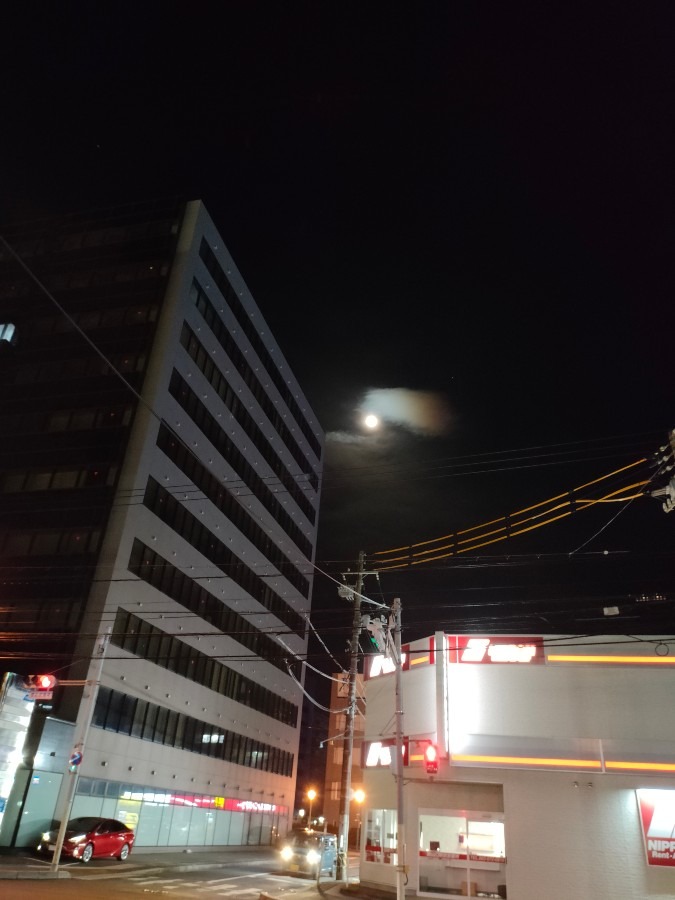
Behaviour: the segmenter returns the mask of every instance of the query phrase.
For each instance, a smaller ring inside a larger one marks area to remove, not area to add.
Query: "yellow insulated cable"
[[[572,514],[572,508],[554,516],[549,515],[568,506],[583,504],[582,508],[586,509],[598,503],[627,501],[644,495],[640,494],[616,497],[623,492],[647,485],[649,480],[643,480],[613,491],[599,498],[584,500],[570,498],[565,504],[558,504],[553,508],[526,519],[518,523],[512,524],[507,533],[498,534],[506,531],[506,526],[460,541],[455,544],[413,554],[409,554],[391,560],[373,561],[380,571],[415,566],[433,562],[469,552],[519,535],[559,520]],[[519,527],[542,516],[549,516],[542,521],[523,527]],[[481,540],[496,534],[500,535],[489,540]],[[445,553],[437,552],[446,549],[450,551]],[[528,508],[533,509],[540,504]],[[469,544],[469,546],[459,546],[463,544]],[[414,558],[423,556],[426,558]]]
[[[507,520],[511,534],[523,532],[513,532],[513,525],[519,526],[522,522],[512,523],[513,519],[564,498],[622,473],[646,462],[646,458],[642,458],[572,489],[514,512],[507,517],[500,517],[469,528],[405,546],[370,553],[368,557],[387,556],[396,553],[400,555],[381,560],[373,560],[373,565],[399,568],[409,564],[412,558],[428,554],[437,554],[439,550],[449,549],[453,545],[436,546],[424,551],[417,550],[417,548],[438,544],[443,541],[456,540],[460,536],[504,522],[503,526],[489,533],[493,534],[507,528]],[[589,500],[574,499],[576,504],[584,503],[584,508],[599,502],[609,502],[615,495],[634,488],[645,485],[648,481],[642,481],[607,494],[604,498]],[[531,521],[541,515],[547,515],[554,510],[562,508],[573,501],[569,499],[564,503],[522,521]],[[488,535],[482,534],[475,537],[480,538]],[[402,565],[391,566],[394,562]],[[433,559],[442,558],[434,555]],[[509,535],[504,535],[504,540]]]

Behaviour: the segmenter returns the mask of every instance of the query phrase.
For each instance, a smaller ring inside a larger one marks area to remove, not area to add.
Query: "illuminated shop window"
[[[370,862],[397,865],[398,861],[397,848],[397,811],[392,809],[373,809],[367,811],[366,823],[365,861]]]
[[[480,896],[505,896],[506,870],[505,833],[502,813],[471,810],[429,809],[419,811],[418,827],[419,843],[419,894],[466,894],[470,884],[470,894]]]

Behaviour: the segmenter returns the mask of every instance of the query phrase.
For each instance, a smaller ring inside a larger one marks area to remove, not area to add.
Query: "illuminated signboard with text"
[[[636,793],[648,866],[658,866],[675,867],[675,790],[661,789],[637,789]]]
[[[394,757],[396,744],[395,739],[386,739],[381,741],[364,742],[362,749],[362,760],[361,764],[362,768],[386,767],[391,766]],[[401,748],[404,767],[408,765],[408,757],[409,739],[404,737]]]
[[[448,637],[449,645],[450,661],[459,663],[504,664],[545,664],[545,658],[542,637],[518,636],[475,636],[459,635],[454,637]]]
[[[280,811],[280,807],[275,804],[271,803],[249,800],[240,800],[227,798],[225,801],[224,808],[231,811],[256,812],[276,812]]]
[[[396,669],[396,665],[391,658],[380,655],[375,655],[371,657],[369,666],[366,670],[367,677],[372,679],[381,675],[390,674],[394,673]],[[406,668],[407,655],[402,651],[402,661],[404,669]]]

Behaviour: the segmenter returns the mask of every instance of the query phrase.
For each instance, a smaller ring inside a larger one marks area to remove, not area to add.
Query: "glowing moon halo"
[[[380,422],[379,418],[373,414],[367,414],[364,418],[364,425],[371,430],[376,428],[379,426]]]

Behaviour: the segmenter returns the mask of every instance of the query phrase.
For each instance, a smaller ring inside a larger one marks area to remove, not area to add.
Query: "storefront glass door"
[[[464,810],[419,810],[419,894],[476,896],[500,898],[506,895],[506,856],[503,817],[498,813],[487,813]]]

